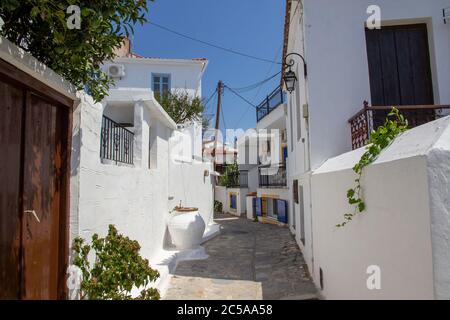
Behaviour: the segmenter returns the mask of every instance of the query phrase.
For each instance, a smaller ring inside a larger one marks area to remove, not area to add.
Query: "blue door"
[[[260,198],[254,198],[254,206],[256,214],[256,216],[262,216],[262,199]]]
[[[230,204],[231,209],[237,209],[237,196],[235,194],[231,194],[230,196],[231,204],[231,206]]]
[[[279,222],[287,224],[288,222],[288,204],[286,200],[276,200],[277,206],[277,214],[278,220]]]

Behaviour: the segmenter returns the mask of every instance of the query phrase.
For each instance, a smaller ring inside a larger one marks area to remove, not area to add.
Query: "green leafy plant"
[[[238,179],[239,175],[239,169],[237,163],[232,163],[234,164],[227,164],[225,168],[225,172],[219,178],[219,185],[221,186],[228,187],[232,187],[236,185],[236,179]]]
[[[96,234],[93,235],[91,245],[86,244],[82,238],[75,238],[73,249],[75,254],[73,264],[81,269],[82,279],[80,289],[80,295],[81,299],[101,300],[132,300],[131,291],[133,287],[144,288],[140,293],[136,300],[156,300],[160,298],[158,290],[153,288],[146,288],[150,282],[155,281],[159,276],[158,271],[152,269],[149,265],[149,261],[141,257],[139,253],[140,247],[139,243],[128,238],[118,233],[117,229],[110,224],[108,234],[105,238],[101,238]],[[92,248],[95,253],[95,261],[92,267],[87,258]]]
[[[365,152],[358,163],[354,166],[353,170],[358,176],[355,180],[356,184],[355,188],[347,190],[347,195],[348,203],[354,207],[354,211],[344,215],[344,221],[336,226],[338,227],[343,227],[352,220],[355,216],[364,212],[366,208],[366,205],[362,197],[362,190],[361,181],[363,169],[375,161],[382,151],[390,145],[398,135],[399,135],[408,129],[408,123],[407,121],[397,108],[393,108],[388,115],[383,126],[381,126],[371,133],[368,144]]]
[[[114,50],[120,47],[124,37],[128,36],[134,32],[133,26],[138,23],[142,24],[147,21],[145,15],[148,9],[146,0],[108,0],[96,1],[74,0],[1,0],[0,5],[0,16],[4,22],[0,34],[35,57],[76,86],[79,90],[86,89],[96,101],[101,101],[107,93],[112,82],[102,70],[101,66],[104,61],[115,59]],[[80,20],[79,26],[75,27],[69,23],[73,17],[74,11],[68,10],[73,5],[78,6]]]
[[[155,97],[164,109],[168,114],[177,124],[181,124],[185,123],[189,121],[202,121],[202,115],[204,111],[204,107],[201,99],[197,97],[192,98],[187,91],[176,90],[178,91],[164,93],[163,95],[155,93]]]
[[[223,206],[222,202],[215,200],[214,203],[214,211],[217,212],[222,213],[223,211]]]

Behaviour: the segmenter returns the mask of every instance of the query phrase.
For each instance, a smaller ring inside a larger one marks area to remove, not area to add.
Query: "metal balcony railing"
[[[256,111],[257,119],[258,122],[265,117],[271,112],[286,101],[285,94],[281,88],[282,87],[277,87],[274,91],[267,96],[257,107]]]
[[[283,164],[276,166],[263,166],[259,168],[259,186],[267,188],[268,187],[272,187],[279,188],[287,186],[287,181],[286,166]]]
[[[388,114],[392,108],[391,106],[370,106],[365,102],[364,108],[352,117],[349,121],[351,129],[352,148],[355,149],[362,147],[367,144],[371,132],[380,126],[383,125]],[[408,121],[409,128],[412,128],[440,118],[444,109],[450,109],[450,105],[402,105],[400,106],[395,106]]]
[[[117,163],[133,164],[133,155],[134,133],[130,131],[118,123],[103,115],[102,123],[100,153],[100,158],[114,161]]]

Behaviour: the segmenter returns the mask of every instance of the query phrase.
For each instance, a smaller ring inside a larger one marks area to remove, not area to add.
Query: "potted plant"
[[[180,205],[174,208],[171,216],[168,222],[168,228],[173,243],[177,249],[190,249],[198,247],[201,244],[206,225],[197,208],[182,207],[180,202]]]

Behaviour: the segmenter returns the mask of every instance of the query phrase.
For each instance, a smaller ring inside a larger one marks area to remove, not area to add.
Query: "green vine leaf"
[[[361,191],[362,193],[361,179],[364,168],[374,162],[384,149],[388,147],[395,139],[399,135],[408,129],[408,122],[396,107],[391,109],[383,126],[381,126],[371,133],[365,152],[361,157],[360,161],[353,167],[353,171],[359,176],[355,179],[356,187],[347,191],[347,202],[355,208],[353,213],[344,214],[344,222],[336,225],[337,228],[343,228],[348,222],[352,221],[355,216],[362,213],[366,210],[366,205],[362,197]]]

